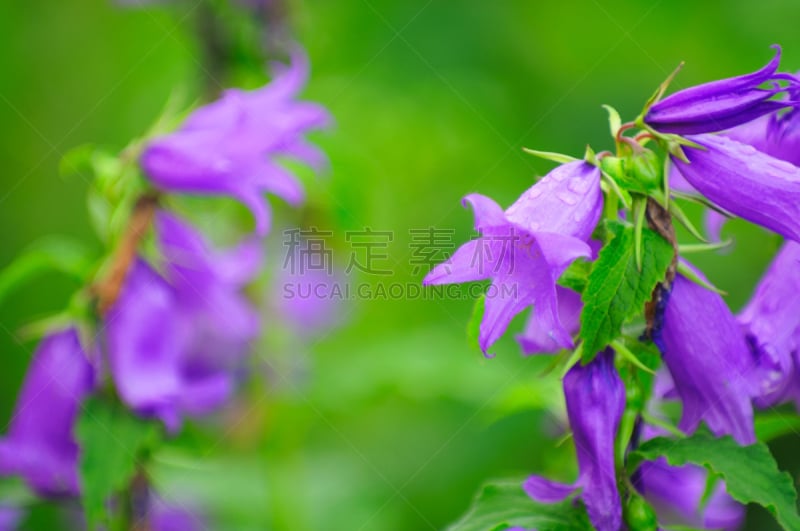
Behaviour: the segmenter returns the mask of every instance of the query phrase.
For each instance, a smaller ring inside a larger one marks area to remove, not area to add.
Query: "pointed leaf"
[[[634,317],[643,314],[645,303],[650,299],[656,284],[664,279],[673,255],[672,246],[657,233],[647,228],[642,228],[642,270],[638,270],[635,257],[634,228],[610,221],[608,228],[614,236],[602,249],[593,267],[585,290],[582,295],[584,306],[581,315],[580,338],[584,340],[583,361],[589,361],[601,350],[620,335],[622,325]]]
[[[523,480],[501,480],[485,485],[466,514],[457,522],[448,527],[449,531],[497,531],[514,527],[544,531],[553,531],[569,529],[578,531],[593,529],[582,505],[575,504],[568,500],[558,504],[540,504],[529,498],[522,488]]]

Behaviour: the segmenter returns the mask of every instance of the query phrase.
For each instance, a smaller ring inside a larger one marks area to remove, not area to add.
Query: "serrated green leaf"
[[[691,463],[706,467],[725,481],[727,491],[730,496],[743,504],[756,503],[766,508],[784,529],[795,531],[800,530],[800,517],[797,512],[797,493],[790,474],[779,470],[775,461],[765,444],[759,443],[747,446],[740,446],[729,436],[717,438],[704,434],[697,434],[691,437],[677,440],[660,437],[647,441],[629,456],[629,470],[634,471],[643,460],[654,460],[663,455],[671,465],[679,466]]]
[[[64,238],[56,237],[48,237],[33,244],[19,255],[7,266],[0,273],[0,304],[11,291],[47,272],[54,271],[63,273],[72,276],[81,281],[89,274],[92,263],[88,250],[78,242]]]
[[[561,531],[567,529],[579,531],[593,529],[583,506],[567,501],[556,504],[539,504],[526,495],[522,487],[522,480],[501,480],[486,484],[473,502],[469,510],[460,520],[449,527],[448,531],[482,531],[507,529],[514,526],[541,531]]]
[[[645,303],[649,300],[656,284],[664,279],[668,267],[672,260],[673,247],[657,233],[647,228],[642,230],[642,268],[638,271],[634,250],[634,229],[612,221],[608,226],[614,238],[601,250],[589,276],[588,282],[582,296],[584,306],[582,311],[580,336],[584,343],[583,360],[588,361],[613,340],[620,336],[622,324],[643,313]]]
[[[110,515],[106,505],[110,497],[123,491],[128,485],[135,474],[142,455],[154,447],[160,437],[161,429],[157,423],[138,418],[119,404],[113,404],[99,397],[92,397],[84,404],[76,425],[76,437],[80,448],[79,471],[83,505],[89,529],[95,529],[102,524],[107,523]]]

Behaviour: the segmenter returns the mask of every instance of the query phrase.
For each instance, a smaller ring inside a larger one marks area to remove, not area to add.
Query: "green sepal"
[[[534,150],[527,148],[522,148],[524,152],[542,159],[562,164],[579,160],[577,158],[564,154],[553,152]]]

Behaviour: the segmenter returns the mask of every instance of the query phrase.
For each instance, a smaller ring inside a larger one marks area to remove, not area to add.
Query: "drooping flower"
[[[740,217],[794,240],[800,240],[800,168],[759,151],[751,145],[741,143],[721,135],[698,135],[686,137],[701,146],[700,150],[688,147],[685,151],[689,164],[673,156],[672,162],[691,185],[699,192],[718,206]]]
[[[528,190],[504,212],[493,200],[478,194],[471,194],[463,200],[472,206],[475,214],[475,227],[482,236],[461,246],[450,259],[436,266],[424,279],[425,285],[467,282],[492,278],[492,285],[487,292],[483,320],[480,327],[479,342],[484,353],[501,336],[514,316],[533,304],[533,317],[554,343],[563,347],[572,346],[572,338],[559,319],[556,281],[567,266],[576,258],[589,256],[591,251],[587,243],[603,209],[599,169],[580,160],[559,166]]]
[[[680,525],[696,528],[733,531],[739,529],[744,519],[745,507],[733,500],[726,492],[724,482],[718,482],[705,504],[701,503],[707,485],[708,473],[704,468],[694,465],[670,466],[663,457],[655,461],[642,463],[633,477],[637,489],[654,508],[658,516],[659,523],[665,526]]]
[[[79,494],[77,467],[79,450],[73,434],[73,429],[81,403],[94,386],[94,371],[79,341],[77,333],[73,328],[49,335],[40,344],[35,352],[24,383],[11,421],[8,435],[0,441],[0,475],[21,475],[30,487],[41,496],[74,496]]]
[[[762,116],[794,104],[791,100],[776,100],[770,99],[788,89],[776,85],[780,81],[787,81],[791,87],[796,87],[798,81],[792,75],[776,73],[780,60],[780,47],[775,46],[776,56],[759,71],[740,76],[711,82],[681,90],[661,100],[650,107],[644,118],[644,122],[657,131],[682,135],[706,133],[722,131],[751,121]],[[770,84],[769,88],[758,88],[764,84]]]
[[[753,366],[752,359],[738,323],[720,295],[677,275],[663,318],[663,326],[656,340],[682,403],[682,416],[679,426],[683,431],[693,432],[703,419],[713,433],[719,436],[730,433],[741,445],[755,442],[752,407],[750,400],[753,393],[751,381]]]
[[[762,407],[771,406],[787,398],[795,398],[786,393],[797,395],[800,385],[795,381],[798,377],[795,356],[800,350],[800,297],[796,297],[800,290],[800,242],[786,241],[773,260],[757,287],[749,303],[739,314],[738,319],[746,332],[746,336],[756,358],[759,389],[756,404]]]
[[[304,195],[302,187],[293,175],[279,164],[278,157],[294,158],[312,166],[319,166],[325,159],[321,152],[303,139],[307,131],[324,126],[330,121],[327,111],[317,104],[296,101],[295,96],[305,83],[309,66],[304,55],[295,53],[291,67],[279,70],[271,83],[256,91],[227,90],[218,101],[195,110],[176,132],[155,139],[146,148],[141,158],[141,164],[148,178],[159,188],[173,192],[232,196],[248,206],[255,216],[257,233],[264,235],[269,227],[268,204],[262,194],[270,192],[293,204],[302,202]]]
[[[199,352],[196,347],[216,347],[196,341],[199,332],[191,315],[182,311],[175,288],[170,285],[142,260],[137,260],[129,272],[120,296],[107,314],[106,327],[106,343],[110,370],[121,398],[130,407],[139,414],[157,417],[172,431],[177,430],[184,415],[199,415],[211,412],[230,396],[234,383],[234,374],[223,360],[210,356],[201,348]]]
[[[622,524],[622,509],[616,480],[615,463],[615,442],[616,434],[625,405],[625,393],[624,386],[614,366],[614,352],[608,348],[585,366],[577,364],[568,372],[563,381],[568,418],[572,430],[579,466],[579,477],[573,485],[557,483],[538,476],[530,476],[522,486],[530,497],[541,503],[551,503],[561,501],[578,490],[593,524],[600,531],[618,531]]]

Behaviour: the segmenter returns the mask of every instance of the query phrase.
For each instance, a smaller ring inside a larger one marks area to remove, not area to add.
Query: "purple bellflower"
[[[788,90],[777,85],[777,81],[787,81],[792,88],[798,85],[797,79],[788,74],[776,73],[780,60],[780,48],[776,46],[776,56],[759,71],[740,76],[711,82],[681,90],[661,100],[650,107],[644,118],[644,122],[657,131],[682,135],[706,133],[722,131],[745,123],[795,103],[789,100],[773,100],[772,97]],[[770,84],[770,88],[758,88],[764,84]]]
[[[796,166],[800,164],[800,113],[797,108],[793,108],[783,113],[773,113],[725,132],[725,136],[742,143],[751,145],[761,152],[771,156],[791,163]]]
[[[774,259],[756,288],[751,300],[738,316],[754,354],[758,368],[757,374],[759,389],[756,405],[760,407],[771,406],[788,398],[800,399],[796,361],[800,346],[800,299],[796,295],[800,290],[800,243],[787,240]]]
[[[137,413],[158,418],[173,432],[179,428],[183,415],[201,415],[211,412],[225,402],[233,391],[234,373],[228,361],[211,355],[217,353],[215,343],[199,341],[198,321],[181,306],[176,290],[142,260],[137,260],[131,268],[120,296],[107,314],[106,341],[110,370],[122,400]]]
[[[462,245],[450,259],[436,266],[424,279],[425,285],[467,282],[492,278],[492,284],[486,294],[484,316],[480,327],[479,344],[484,353],[504,332],[513,317],[529,306],[534,306],[532,317],[538,321],[538,325],[554,343],[563,347],[572,346],[572,339],[559,318],[556,281],[570,263],[578,257],[587,257],[592,253],[588,241],[602,211],[602,193],[600,187],[600,170],[584,161],[574,161],[557,167],[527,191],[504,212],[492,199],[474,193],[463,199],[471,205],[475,214],[475,227],[482,237]]]
[[[576,364],[564,378],[563,383],[568,417],[576,449],[580,475],[574,484],[560,484],[538,476],[530,476],[522,486],[530,497],[541,503],[552,503],[561,501],[579,490],[593,525],[600,531],[618,531],[622,525],[622,508],[616,480],[615,463],[615,442],[616,434],[625,405],[625,393],[624,386],[614,366],[614,352],[608,348],[587,365]]]
[[[655,339],[682,402],[683,411],[679,427],[685,432],[693,432],[703,419],[715,435],[731,434],[741,445],[755,443],[752,406],[750,400],[753,394],[752,371],[754,367],[750,353],[738,323],[720,295],[677,275],[663,318],[663,328]]]
[[[0,475],[21,475],[29,486],[39,495],[49,497],[79,495],[77,468],[79,449],[73,436],[73,428],[81,403],[94,386],[94,373],[93,368],[80,344],[77,332],[73,328],[49,335],[38,346],[24,382],[10,425],[9,434],[0,441]]]
[[[721,135],[698,135],[686,137],[700,145],[701,149],[688,148],[684,151],[690,162],[686,163],[673,156],[672,162],[692,187],[718,206],[736,215],[791,239],[800,240],[800,169],[792,164],[761,152],[751,145],[741,143]]]
[[[221,99],[194,111],[177,132],[154,139],[146,148],[141,158],[142,169],[154,184],[165,191],[230,196],[236,198],[251,209],[256,221],[256,231],[262,235],[268,231],[270,219],[264,192],[276,194],[291,204],[300,204],[304,198],[303,188],[293,175],[280,165],[276,158],[283,157],[293,158],[315,167],[324,164],[325,158],[318,149],[305,141],[303,135],[309,130],[325,126],[329,121],[329,115],[323,107],[315,104],[295,101],[295,96],[305,83],[308,72],[308,62],[301,53],[296,53],[290,68],[280,69],[272,82],[263,88],[251,92],[234,89],[226,91]]]
[[[707,472],[704,468],[694,465],[670,466],[663,457],[655,461],[642,463],[633,477],[637,489],[654,508],[662,525],[681,525],[696,528],[732,531],[740,528],[744,519],[745,507],[733,500],[726,492],[724,482],[718,482],[705,505],[701,504],[707,483]]]

